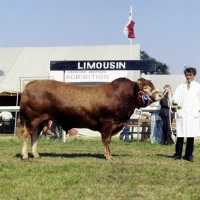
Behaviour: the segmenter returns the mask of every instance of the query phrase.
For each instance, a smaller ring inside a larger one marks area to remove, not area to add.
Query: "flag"
[[[185,63],[184,64],[184,69],[185,71],[187,67]]]
[[[134,29],[134,25],[135,23],[132,19],[132,7],[131,5],[130,11],[128,23],[126,25],[123,31],[126,37],[129,37],[127,38],[131,39],[135,38]]]

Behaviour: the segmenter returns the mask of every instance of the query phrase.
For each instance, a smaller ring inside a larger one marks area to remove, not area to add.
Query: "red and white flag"
[[[123,31],[126,37],[129,37],[127,38],[131,39],[135,38],[134,29],[134,25],[135,23],[132,19],[132,7],[131,5],[130,11],[128,23],[126,25]]]

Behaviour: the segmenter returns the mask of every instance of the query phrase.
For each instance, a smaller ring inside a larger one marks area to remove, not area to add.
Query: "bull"
[[[128,122],[132,114],[136,108],[146,107],[145,100],[144,96],[148,97],[148,101],[156,101],[162,98],[161,92],[155,90],[155,88],[151,81],[141,78],[136,82],[130,80],[125,78],[119,78],[109,83],[90,87],[78,86],[68,83],[61,82],[53,80],[35,80],[28,83],[21,96],[20,107],[20,126],[22,127],[20,132],[22,137],[22,159],[28,159],[28,142],[31,137],[32,154],[35,158],[39,157],[37,141],[41,131],[47,129],[48,125],[48,120],[51,120],[61,125],[66,132],[72,128],[87,128],[95,131],[99,131],[101,134],[102,141],[104,145],[104,155],[107,160],[113,159],[112,158],[109,146],[111,141],[111,137],[117,134]],[[22,119],[24,122],[22,125]]]

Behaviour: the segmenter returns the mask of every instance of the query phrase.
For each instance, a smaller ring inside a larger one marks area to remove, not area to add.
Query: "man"
[[[194,80],[196,73],[196,69],[191,67],[185,69],[184,73],[186,78],[186,82],[183,83],[178,86],[175,92],[173,97],[174,103],[177,103],[177,106],[175,106],[177,110],[176,126],[177,132],[177,139],[175,151],[176,151],[173,157],[173,160],[176,160],[181,159],[182,155],[183,146],[184,138],[185,136],[187,139],[185,153],[184,158],[188,161],[192,162],[194,161],[193,157],[194,143],[194,137],[199,136],[200,136],[199,114],[200,106],[200,84],[195,81]]]

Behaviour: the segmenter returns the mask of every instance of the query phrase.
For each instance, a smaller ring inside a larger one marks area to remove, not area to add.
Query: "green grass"
[[[199,166],[200,160],[200,143],[196,139],[194,155],[195,162],[193,163],[183,160],[173,161],[171,157],[174,153],[174,145],[170,146],[163,146],[156,144],[152,144],[148,141],[140,142],[132,142],[128,143],[120,141],[117,137],[113,137],[110,147],[114,159],[111,161],[106,161],[103,157],[104,150],[100,137],[90,138],[79,137],[75,139],[69,137],[65,143],[58,140],[39,140],[39,151],[42,159],[36,159],[30,158],[27,162],[20,159],[21,143],[18,139],[11,136],[6,136],[0,135],[0,199],[5,200],[30,200],[52,200],[56,199],[63,200],[77,200],[81,199],[86,200],[100,199],[101,200],[132,199],[159,200],[163,199],[192,200],[200,199],[200,192],[199,188],[200,182],[200,170]]]

